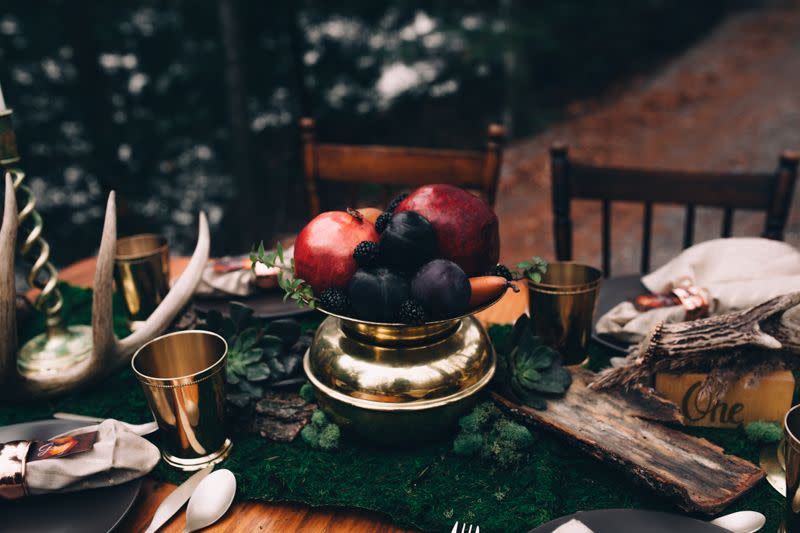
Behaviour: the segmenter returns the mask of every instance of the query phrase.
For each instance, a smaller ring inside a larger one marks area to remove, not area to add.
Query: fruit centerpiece
[[[456,186],[427,185],[394,199],[382,214],[373,209],[324,212],[308,223],[295,240],[293,280],[281,282],[292,298],[328,313],[304,359],[304,370],[314,387],[320,407],[342,427],[349,427],[370,440],[397,444],[421,441],[447,435],[459,417],[472,408],[477,394],[494,376],[496,356],[484,328],[472,314],[496,302],[512,284],[509,270],[497,264],[499,256],[498,219],[489,205],[482,199]]]

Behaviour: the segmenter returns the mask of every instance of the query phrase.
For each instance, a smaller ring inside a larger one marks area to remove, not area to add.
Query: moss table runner
[[[621,474],[547,434],[534,432],[535,446],[524,466],[509,469],[452,453],[452,440],[411,450],[389,450],[371,447],[346,436],[338,452],[312,450],[299,439],[291,444],[276,443],[255,435],[234,432],[234,449],[225,466],[237,474],[240,499],[299,502],[315,506],[324,505],[359,507],[384,513],[401,526],[433,531],[449,531],[455,520],[480,524],[482,531],[526,531],[553,518],[579,510],[626,507],[676,511],[671,503],[632,483]],[[94,387],[56,400],[16,406],[0,406],[0,425],[49,418],[55,410],[112,418],[138,423],[148,421],[150,414],[141,391],[130,370],[126,368]],[[783,499],[764,481],[725,512],[747,509],[763,512],[769,519],[764,531],[776,531],[783,511]],[[757,463],[759,446],[747,440],[742,430],[694,429],[686,431],[720,444],[727,451]],[[91,305],[90,290],[62,286],[71,323],[88,323]],[[177,483],[186,476],[160,464],[152,476]],[[35,320],[20,334],[23,339],[42,329],[41,321]],[[115,307],[116,326],[120,334],[125,333],[121,306]],[[595,345],[593,356],[607,355]],[[503,330],[492,328],[492,335]]]

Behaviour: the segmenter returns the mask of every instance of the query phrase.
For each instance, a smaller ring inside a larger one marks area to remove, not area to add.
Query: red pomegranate
[[[294,246],[295,275],[310,284],[315,294],[319,296],[323,290],[331,287],[346,288],[357,268],[353,255],[354,248],[362,241],[379,241],[379,236],[373,224],[356,212],[332,211],[320,214],[308,223],[299,234]]]
[[[499,226],[497,216],[486,201],[459,187],[443,184],[421,186],[400,203],[395,212],[414,211],[426,218],[434,227],[437,237],[439,255],[458,264],[468,276],[484,275],[496,265],[499,258],[500,247]]]

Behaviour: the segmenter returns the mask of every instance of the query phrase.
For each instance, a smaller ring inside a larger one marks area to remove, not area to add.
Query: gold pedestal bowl
[[[496,355],[485,329],[472,314],[495,303],[499,298],[478,309],[472,310],[469,315],[415,326],[396,323],[374,323],[332,314],[323,321],[304,359],[305,373],[315,389],[319,407],[341,427],[350,429],[371,442],[400,445],[429,441],[451,434],[459,418],[471,410],[477,399],[477,395],[491,380],[495,372]]]

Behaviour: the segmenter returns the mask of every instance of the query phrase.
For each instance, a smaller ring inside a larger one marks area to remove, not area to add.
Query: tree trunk
[[[230,252],[244,252],[257,239],[263,239],[268,242],[273,232],[270,206],[266,204],[269,197],[260,195],[261,188],[256,181],[256,172],[254,172],[251,132],[248,117],[246,71],[242,33],[237,0],[219,0],[220,29],[224,53],[224,80],[226,95],[231,147],[230,156],[231,167],[237,184],[238,194],[232,205],[228,206],[226,223],[230,225],[226,233],[229,237],[223,248]],[[258,235],[254,232],[251,228],[257,228]]]

